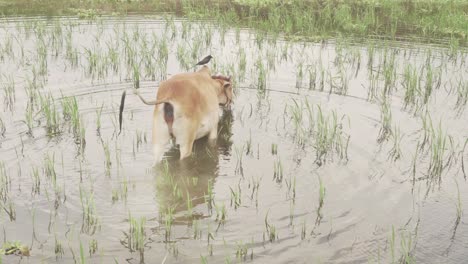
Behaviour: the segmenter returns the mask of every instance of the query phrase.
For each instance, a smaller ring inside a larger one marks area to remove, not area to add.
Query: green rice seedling
[[[81,232],[89,235],[93,235],[100,227],[100,222],[98,217],[94,200],[94,192],[88,193],[80,186],[80,199],[83,211],[82,220]]]
[[[130,213],[129,216],[129,224],[130,222],[129,232],[127,235],[127,246],[131,252],[133,252],[138,251],[140,255],[140,263],[144,263],[144,255],[145,245],[147,238],[146,231],[145,233],[146,218],[142,217],[139,219],[133,218]]]
[[[166,22],[165,27],[165,31],[171,35],[170,37],[172,41],[177,35],[177,29],[174,20],[174,18],[175,17],[167,15],[169,16],[164,16],[164,18]]]
[[[212,210],[215,205],[214,197],[214,193],[213,189],[214,189],[213,185],[213,181],[211,178],[207,183],[207,192],[204,196],[205,200],[206,205],[207,203],[208,210],[210,213],[211,215],[212,211]]]
[[[54,248],[55,256],[56,260],[61,259],[63,256],[65,252],[61,241],[57,239],[57,237],[55,234],[55,239]]]
[[[47,133],[49,136],[53,136],[58,134],[61,132],[60,127],[60,120],[58,111],[56,109],[55,103],[53,98],[51,94],[50,93],[45,95],[40,95],[40,100],[42,112],[46,120],[46,129]]]
[[[10,222],[12,222],[16,221],[16,210],[12,201],[10,200],[12,199],[8,199],[7,201],[1,204],[0,204],[3,208],[3,211],[8,215]]]
[[[296,67],[296,88],[300,88],[302,86],[302,82],[304,74],[303,65],[303,61],[300,61],[298,65]]]
[[[321,107],[318,104],[316,115],[316,127],[315,136],[316,138],[314,144],[316,152],[316,162],[320,167],[325,161],[327,156],[331,151],[335,150],[339,155],[341,159],[347,159],[347,148],[349,141],[349,137],[345,141],[342,128],[342,124],[338,122],[337,114],[334,110],[331,115],[327,117],[323,114]]]
[[[98,133],[100,133],[101,125],[101,120],[102,112],[104,105],[104,103],[102,103],[101,107],[97,110],[96,111],[96,129]]]
[[[305,101],[305,105],[299,103],[295,100],[293,106],[289,107],[293,122],[295,134],[294,138],[297,143],[302,146],[311,141],[316,153],[316,164],[320,166],[327,160],[327,157],[333,157],[332,153],[337,153],[342,160],[347,159],[347,151],[349,140],[349,135],[347,138],[343,130],[343,124],[338,120],[337,113],[334,111],[329,115],[324,114],[319,104],[317,108],[316,112],[306,99]],[[341,120],[346,118],[344,115]]]
[[[199,221],[195,220],[192,223],[193,235],[193,239],[201,239],[202,235],[202,232],[199,226]]]
[[[106,57],[108,62],[110,63],[110,67],[111,67],[114,73],[118,73],[120,66],[120,59],[118,47],[113,46],[111,43],[106,43],[107,47],[107,53]]]
[[[461,113],[466,106],[468,101],[468,81],[463,82],[461,79],[460,79],[457,86],[457,99],[455,108],[461,115]]]
[[[140,130],[136,130],[136,140],[137,150],[138,150],[140,146],[144,143],[147,143],[146,133],[144,131]]]
[[[111,201],[112,199],[112,204],[116,203],[119,199],[119,190],[117,189],[112,189],[112,196]]]
[[[30,135],[32,135],[33,126],[33,116],[32,105],[30,104],[28,104],[26,108],[25,115],[25,123],[28,129],[28,132],[26,132]]]
[[[202,43],[203,43],[201,39],[196,39],[192,41],[191,52],[190,51],[190,56],[192,60],[192,61],[196,61],[200,56],[200,51],[202,47]]]
[[[15,36],[10,35],[12,34],[6,34],[8,35],[4,36],[4,44],[3,49],[0,45],[0,54],[2,54],[0,57],[0,58],[2,61],[4,60],[7,54],[10,59],[14,59],[13,44],[13,42],[12,41]]]
[[[140,65],[134,62],[132,65],[133,79],[134,88],[136,89],[140,88],[140,69],[139,71]]]
[[[241,204],[241,190],[239,186],[239,189],[236,191],[235,191],[230,187],[229,186],[231,193],[231,198],[230,202],[231,208],[234,204],[234,209],[236,210]]]
[[[189,193],[187,189],[186,195],[187,199],[186,197],[187,213],[187,217],[190,219],[194,218],[193,217],[193,203]]]
[[[75,136],[78,136],[80,133],[80,129],[82,126],[79,111],[78,104],[75,96],[71,97],[67,97],[63,98],[62,102],[63,116],[64,120],[70,121],[72,126],[72,130]]]
[[[200,263],[203,264],[208,264],[207,257],[202,255],[200,255]]]
[[[71,25],[69,25],[65,27],[65,39],[64,37],[65,43],[65,58],[69,60],[70,56],[73,52],[73,29]]]
[[[307,132],[303,125],[305,121],[303,116],[303,107],[295,100],[294,99],[293,103],[295,104],[290,107],[290,113],[291,113],[294,126],[295,136],[294,135],[295,141],[300,145],[304,145],[306,142],[307,136],[306,134]]]
[[[156,73],[157,63],[158,63],[154,57],[157,52],[156,50],[157,46],[157,42],[153,42],[149,50],[144,53],[144,56],[143,60],[145,72],[145,77],[150,78],[154,81],[156,80]]]
[[[189,32],[191,29],[191,23],[187,20],[182,20],[181,23],[182,29],[182,33],[181,35],[182,39],[186,40],[189,34]]]
[[[400,238],[400,242],[401,254],[400,259],[401,263],[413,264],[416,263],[414,256],[412,254],[413,248],[414,250],[412,235],[408,231],[406,236],[402,231]]]
[[[11,187],[11,179],[8,173],[7,172],[5,165],[3,161],[0,161],[0,199],[4,204],[9,198],[9,194]]]
[[[267,61],[267,65],[269,70],[275,71],[276,67],[276,50],[272,49],[268,49],[266,52]]]
[[[270,242],[273,242],[278,239],[278,235],[275,226],[270,224],[268,220],[268,217],[269,211],[268,211],[265,217],[265,223],[266,233]],[[264,239],[265,241],[265,238]]]
[[[163,65],[166,65],[168,60],[169,53],[169,49],[167,39],[163,37],[159,39],[158,43],[157,52],[159,60]],[[157,39],[155,38],[157,37],[153,36],[154,39]]]
[[[465,151],[465,150],[468,145],[468,139],[466,139],[461,152],[461,168],[463,175],[465,179],[467,178],[467,174],[466,174],[464,158],[463,159]]]
[[[89,245],[89,253],[90,257],[97,252],[98,248],[98,244],[97,240],[93,238],[93,239],[90,240]]]
[[[243,156],[245,145],[242,145],[241,149],[235,146],[234,149],[235,154],[237,162],[236,163],[235,173],[238,174],[243,175],[243,163],[242,165]]]
[[[86,262],[86,258],[84,252],[84,248],[82,243],[80,240],[80,264],[85,264]]]
[[[277,183],[281,183],[283,179],[283,167],[280,158],[276,159],[278,160],[274,160],[274,164],[272,165],[274,166],[273,179],[276,180]]]
[[[428,170],[428,175],[430,179],[436,179],[440,181],[443,170],[445,169],[447,164],[445,162],[446,158],[447,146],[447,136],[442,129],[441,124],[439,124],[438,130],[433,130],[432,133],[430,143],[431,143],[430,154],[430,162]]]
[[[319,205],[317,211],[317,219],[316,224],[320,222],[320,221],[323,217],[322,210],[324,203],[325,196],[326,194],[326,190],[320,177],[319,178],[319,200],[318,198]]]
[[[241,241],[240,242],[236,242],[236,258],[241,262],[245,261],[247,260],[248,252],[248,246]]]
[[[245,147],[246,155],[252,154],[252,144],[251,129],[249,132],[249,137],[248,139],[245,143]]]
[[[425,106],[428,103],[429,99],[432,94],[433,90],[433,83],[434,75],[431,64],[429,58],[428,61],[426,65],[426,72],[424,89],[423,102]]]
[[[165,238],[165,242],[169,242],[171,238],[172,228],[172,227],[174,220],[174,208],[168,207],[164,215],[164,224]]]
[[[417,99],[420,95],[421,91],[420,86],[420,79],[419,79],[417,71],[410,65],[412,64],[408,64],[405,68],[403,78],[403,82],[402,84],[405,89],[404,102],[404,106],[405,110],[408,106],[414,106],[418,103]]]
[[[176,57],[182,69],[187,70],[189,70],[191,67],[192,69],[192,62],[188,53],[185,46],[180,44],[178,44],[177,49]]]
[[[286,61],[288,60],[289,53],[288,49],[289,51],[289,44],[290,46],[289,42],[285,42],[282,47],[280,59],[282,62],[283,60]]]
[[[389,241],[390,241],[390,250],[392,262],[390,263],[396,263],[395,260],[396,256],[395,247],[395,230],[393,225],[392,224],[392,229]]]
[[[423,115],[421,117],[422,126],[421,130],[423,134],[421,141],[420,148],[421,152],[422,151],[424,150],[426,146],[428,146],[431,140],[431,134],[432,136],[434,130],[432,120],[429,112],[428,111]]]
[[[331,88],[335,91],[334,93],[341,95],[346,95],[348,91],[348,82],[349,82],[348,78],[346,74],[346,70],[343,65],[340,65],[338,71],[338,75],[333,77],[330,77],[330,82]]]
[[[460,194],[459,185],[457,180],[454,180],[457,188],[457,192],[456,209],[456,213],[457,211],[456,218],[456,223],[458,224],[460,222],[463,212],[461,200]]]
[[[51,156],[49,153],[46,153],[44,159],[44,172],[47,177],[52,183],[55,189],[57,186],[57,173],[55,167],[55,154],[54,152]]]
[[[85,123],[81,117],[78,122],[79,126],[78,129],[78,133],[79,134],[75,135],[75,143],[78,144],[79,148],[79,152],[82,156],[84,153],[84,149],[86,142],[86,130]]]
[[[63,42],[62,35],[63,32],[61,24],[59,20],[56,20],[54,23],[53,30],[49,39],[49,42],[51,42],[52,49],[54,58],[57,58],[63,46]]]
[[[87,74],[91,76],[94,76],[94,74],[97,70],[98,66],[98,61],[99,59],[97,54],[93,52],[94,51],[88,48],[84,48],[85,52],[85,55],[88,62]]]
[[[110,153],[109,143],[107,141],[106,143],[102,142],[104,152],[105,160],[104,165],[105,163],[105,168],[106,176],[110,176],[110,170],[112,165]]]
[[[387,141],[390,136],[391,136],[393,132],[391,127],[392,115],[390,107],[390,104],[388,100],[383,100],[380,105],[381,114],[380,112],[381,127],[379,131],[379,134],[377,138],[377,141],[379,144],[385,142],[383,141]]]
[[[227,216],[226,208],[224,204],[224,203],[221,205],[216,205],[216,222],[217,220],[220,224],[224,224],[226,220]]]
[[[320,77],[320,91],[323,92],[325,88],[325,68],[323,66],[321,56],[319,61]]]
[[[380,71],[373,72],[375,71],[371,69],[368,72],[368,79],[369,85],[367,97],[367,100],[372,101],[374,101],[377,97],[377,91],[379,83],[380,73]]]
[[[420,143],[418,142],[416,146],[415,152],[412,159],[411,169],[412,179],[412,193],[414,190],[416,179],[416,175],[418,159],[419,145]]]
[[[292,202],[295,202],[296,192],[296,176],[292,177],[294,178],[290,177],[290,178],[285,180],[287,188],[287,196],[290,197]]]
[[[0,83],[2,86],[4,94],[4,99],[5,107],[11,111],[13,110],[14,104],[16,99],[15,94],[15,84],[14,77],[10,75],[8,76],[4,73],[0,78]]]
[[[393,133],[391,134],[391,138],[393,142],[392,147],[388,154],[388,158],[395,162],[396,160],[400,159],[402,154],[400,146],[403,137],[400,132],[400,128],[395,125],[394,130],[393,128]]]
[[[310,65],[309,64],[307,71],[308,71],[309,79],[309,89],[311,90],[315,90],[316,88],[316,86],[317,72],[315,64],[313,67]]]
[[[289,218],[289,225],[292,226],[293,226],[294,217],[295,203],[292,199],[290,202]]]
[[[258,31],[256,35],[255,33],[255,42],[259,50],[262,50],[262,46],[267,36],[267,33],[264,31],[260,31],[259,33]]]
[[[45,40],[44,39],[39,37],[37,41],[37,59],[39,64],[38,73],[42,76],[46,76],[48,71],[48,64],[47,60],[48,52],[48,46]]]
[[[241,81],[242,80],[243,80],[246,73],[247,62],[246,53],[244,49],[243,48],[239,48],[239,53],[238,53],[239,58],[238,71],[238,75]]]
[[[392,93],[392,87],[394,87],[394,83],[396,79],[396,70],[397,66],[395,64],[396,59],[396,55],[395,51],[388,51],[392,53],[387,58],[387,49],[385,49],[384,60],[383,65],[384,87],[383,94],[381,95],[386,96]]]
[[[40,179],[39,170],[37,167],[33,167],[32,170],[31,176],[32,180],[32,188],[31,192],[33,196],[40,194],[40,189],[41,183]]]
[[[266,90],[267,86],[266,81],[267,83],[267,73],[266,69],[264,65],[261,57],[259,57],[256,62],[257,72],[258,77],[257,78],[257,82],[256,87],[257,85],[257,90],[263,94]]]
[[[0,256],[5,255],[15,255],[23,257],[28,257],[30,256],[29,247],[23,244],[22,242],[18,241],[6,241],[6,238],[0,250]]]
[[[6,131],[6,127],[4,123],[4,122],[0,116],[0,136],[3,137],[4,137]]]
[[[38,105],[37,104],[37,98],[39,97],[38,90],[44,87],[44,80],[39,77],[36,69],[34,65],[32,67],[31,74],[32,76],[27,75],[26,78],[27,85],[26,88],[26,92],[28,96],[29,100],[29,102],[32,106],[33,108]]]
[[[302,222],[301,229],[301,240],[304,240],[306,238],[307,230],[307,225],[304,217]]]
[[[460,49],[460,44],[458,39],[451,36],[449,40],[449,48],[448,52],[450,59],[456,59],[458,54],[458,52]]]
[[[271,147],[271,151],[272,155],[277,155],[278,151],[278,147],[276,143],[272,143]]]

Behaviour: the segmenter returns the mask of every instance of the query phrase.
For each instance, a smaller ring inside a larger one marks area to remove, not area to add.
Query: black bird
[[[195,66],[204,65],[208,63],[213,57],[210,55],[207,56],[196,64]]]

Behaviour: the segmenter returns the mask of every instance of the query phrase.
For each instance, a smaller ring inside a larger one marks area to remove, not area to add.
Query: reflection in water
[[[156,199],[159,205],[159,211],[162,216],[166,214],[175,214],[178,221],[188,221],[195,218],[202,218],[205,214],[201,212],[193,212],[192,208],[209,200],[209,193],[213,187],[215,179],[218,175],[218,170],[219,156],[229,157],[232,143],[231,139],[232,133],[232,124],[233,120],[232,111],[228,110],[224,110],[218,126],[218,138],[215,145],[210,144],[205,137],[194,142],[193,152],[191,157],[183,160],[179,160],[179,153],[178,149],[171,149],[162,163],[155,168],[155,175]],[[183,211],[188,211],[185,215],[178,216],[177,213]],[[209,210],[212,204],[211,201],[207,203]]]

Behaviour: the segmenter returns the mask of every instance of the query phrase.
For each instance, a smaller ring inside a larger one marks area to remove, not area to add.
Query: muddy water
[[[0,117],[5,131],[0,138],[0,159],[2,163],[1,241],[20,241],[31,248],[31,257],[3,256],[5,263],[72,263],[83,258],[90,263],[160,263],[232,262],[281,263],[345,263],[417,261],[423,263],[461,263],[467,259],[468,229],[463,211],[468,202],[466,177],[468,150],[463,149],[468,133],[468,112],[462,104],[467,85],[466,50],[379,40],[360,42],[343,39],[319,43],[286,41],[279,36],[264,36],[251,31],[220,28],[213,24],[134,16],[125,18],[106,17],[90,21],[71,18],[10,18],[2,20],[0,26],[0,66],[2,93]],[[179,162],[177,146],[168,151],[163,163],[153,168],[150,137],[152,109],[144,105],[133,95],[127,96],[122,134],[118,135],[118,110],[121,91],[135,86],[135,69],[139,70],[141,93],[148,98],[154,97],[160,80],[186,70],[209,53],[215,57],[210,66],[217,72],[234,75],[236,98],[231,110],[223,110],[216,147],[203,140],[196,142],[193,158]],[[435,137],[424,144],[423,120],[430,117],[435,132],[441,127],[446,143],[442,157],[443,167],[440,177],[430,173]],[[405,107],[405,69],[409,64],[418,75],[420,86],[415,105]],[[335,112],[336,122],[325,134],[336,134],[324,157],[318,154],[320,112],[331,123]],[[76,98],[81,120],[81,133],[73,133],[73,121],[63,115],[63,98]],[[48,130],[44,105],[39,98],[50,94],[57,111],[58,125],[53,134]],[[132,247],[130,219],[145,220],[142,248]],[[384,111],[391,112],[392,135],[380,140]],[[31,132],[26,122],[29,107],[32,111]],[[161,54],[162,42],[167,44],[168,58]],[[13,82],[14,94],[6,91]]]

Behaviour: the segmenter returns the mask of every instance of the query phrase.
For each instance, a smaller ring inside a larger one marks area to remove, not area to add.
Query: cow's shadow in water
[[[213,187],[216,179],[219,174],[219,162],[220,158],[229,159],[231,152],[232,140],[231,142],[233,117],[231,110],[224,110],[218,125],[218,137],[215,144],[210,144],[206,136],[194,142],[193,152],[191,157],[183,160],[179,160],[180,155],[178,149],[174,148],[169,151],[166,157],[161,164],[155,167],[155,187],[156,199],[158,203],[160,215],[163,219],[166,214],[170,213],[174,215],[175,223],[189,223],[194,219],[206,217],[210,215],[209,189]],[[194,210],[190,210],[203,203],[207,203],[206,207],[198,207]]]

